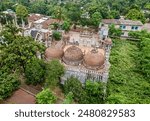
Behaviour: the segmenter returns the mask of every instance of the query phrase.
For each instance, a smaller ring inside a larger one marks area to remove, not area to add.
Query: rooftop
[[[28,18],[28,20],[33,22],[38,20],[42,18],[44,16],[40,14],[30,14]]]
[[[102,23],[109,24],[123,25],[135,25],[142,26],[143,25],[142,22],[138,21],[131,20],[119,19],[104,19],[103,18]]]

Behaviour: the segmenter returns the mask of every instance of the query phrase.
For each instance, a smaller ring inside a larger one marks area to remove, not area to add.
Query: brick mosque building
[[[62,64],[64,65],[65,69],[65,73],[63,77],[61,77],[61,83],[63,84],[65,80],[66,80],[72,76],[76,77],[77,78],[83,83],[87,80],[95,81],[99,81],[107,83],[109,72],[110,63],[109,62],[109,57],[112,44],[112,42],[110,38],[106,38],[105,40],[101,40],[98,34],[96,34],[92,32],[85,27],[82,31],[78,32],[70,31],[70,32],[66,34],[64,33],[61,41],[51,41],[45,52],[45,58],[47,61],[51,61],[53,59],[59,59]]]

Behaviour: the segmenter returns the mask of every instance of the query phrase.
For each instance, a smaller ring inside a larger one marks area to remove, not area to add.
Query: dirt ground
[[[3,103],[8,104],[35,104],[35,96],[32,95],[21,89],[18,89],[18,90],[14,92],[14,93],[10,98],[6,99],[7,100]]]

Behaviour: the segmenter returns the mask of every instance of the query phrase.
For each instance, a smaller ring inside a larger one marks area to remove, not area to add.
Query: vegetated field
[[[110,61],[111,64],[109,81],[108,86],[108,92],[107,103],[111,103],[130,104],[138,104],[150,103],[150,85],[148,79],[145,78],[140,71],[139,64],[140,64],[139,59],[138,59],[141,53],[140,54],[140,50],[138,46],[139,42],[133,42],[125,40],[114,40],[114,43],[111,54]]]

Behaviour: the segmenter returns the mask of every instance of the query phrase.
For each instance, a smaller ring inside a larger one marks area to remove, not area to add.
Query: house
[[[49,29],[49,26],[54,23],[62,23],[62,21],[60,21],[57,19],[50,18],[49,16],[45,16],[41,14],[30,14],[28,18],[28,28],[34,28],[32,27],[39,29]]]
[[[112,24],[114,24],[116,28],[120,28],[122,31],[122,37],[128,37],[129,30],[130,31],[141,31],[142,30],[142,26],[143,26],[142,22],[138,21],[129,20],[121,19],[103,19],[100,25],[100,29],[102,26],[107,26],[107,27]]]
[[[52,31],[50,27],[51,24],[56,23],[62,23],[62,21],[60,21],[57,19],[53,19],[48,16],[43,15],[39,14],[30,14],[28,17],[28,24],[24,29],[24,35],[26,36],[30,36],[34,38],[36,42],[37,41],[42,42],[44,45],[45,43],[45,45],[47,48],[52,38]]]

